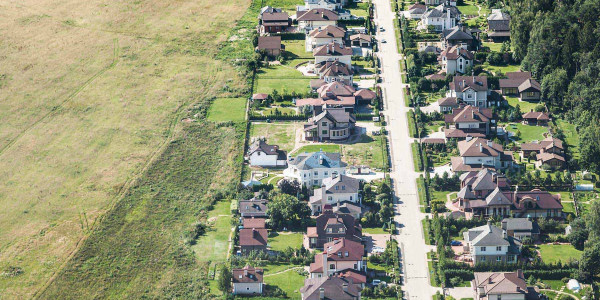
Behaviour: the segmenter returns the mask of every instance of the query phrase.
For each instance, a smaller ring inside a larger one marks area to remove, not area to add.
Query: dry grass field
[[[152,160],[164,161],[162,154],[174,138],[181,138],[182,127],[179,118],[191,105],[209,97],[234,97],[247,88],[247,82],[231,65],[215,59],[221,42],[226,40],[237,19],[241,18],[249,4],[248,0],[209,1],[205,0],[7,0],[0,4],[0,299],[20,299],[32,297],[64,266],[71,254],[77,259],[86,259],[73,251],[95,226],[94,222],[123,197],[132,197],[127,188],[134,185],[135,180],[150,169]],[[106,287],[98,286],[88,296],[135,296],[135,293],[109,294]],[[207,166],[215,171],[232,165],[220,162]],[[63,287],[50,285],[49,294],[54,295]],[[221,142],[222,147],[233,147],[225,142]],[[66,284],[73,283],[58,276]],[[68,264],[67,271],[76,268]],[[211,149],[213,154],[221,149]]]

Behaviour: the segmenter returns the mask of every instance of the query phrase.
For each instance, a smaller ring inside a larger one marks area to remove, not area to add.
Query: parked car
[[[382,38],[381,43],[387,43],[387,42],[384,38],[383,40]]]
[[[450,244],[452,245],[450,246],[461,246],[462,244],[462,242],[458,241],[452,240]]]
[[[385,31],[385,28],[382,26],[380,26],[379,29],[382,33],[383,32]]]

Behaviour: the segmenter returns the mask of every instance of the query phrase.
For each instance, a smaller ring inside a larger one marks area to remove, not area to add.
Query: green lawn
[[[508,72],[516,72],[520,70],[520,65],[518,64],[498,65],[499,66],[494,65],[494,66],[491,65],[487,62],[486,62],[482,65],[484,69],[493,73],[496,75],[499,75],[499,73],[505,74]]]
[[[288,269],[295,267],[300,267],[302,266],[288,265],[277,265],[275,269],[270,265],[264,266],[265,272],[263,279],[265,284],[279,287],[281,289],[286,293],[288,298],[298,299],[300,297],[299,290],[304,284],[305,277],[299,274],[295,269],[287,271],[274,275],[273,274]]]
[[[502,43],[486,42],[482,42],[482,46],[485,47],[489,47],[490,49],[490,51],[496,52],[500,52],[502,47]]]
[[[259,75],[256,80],[255,93],[262,93],[271,94],[273,90],[277,90],[281,94],[285,94],[293,92],[300,93],[304,93],[309,91],[310,87],[310,78],[299,78],[295,79],[287,78],[278,79],[270,78],[263,78]]]
[[[295,143],[295,133],[297,128],[300,124],[288,122],[279,122],[277,123],[252,123],[250,129],[250,137],[253,138],[261,137],[265,137],[268,144],[278,145],[280,149],[287,151],[293,150]]]
[[[457,5],[457,7],[463,15],[470,16],[477,16],[479,15],[478,11],[478,7],[472,2],[466,1],[465,0],[463,5]]]
[[[579,148],[579,137],[575,125],[572,124],[560,119],[553,120],[558,128],[562,129],[565,136],[565,141],[569,147],[570,151],[572,155],[576,159],[580,157]]]
[[[384,155],[383,153],[382,140],[386,137],[382,136],[375,136],[363,135],[357,143],[342,146],[342,152],[344,156],[344,161],[351,165],[367,165],[375,169],[384,169]]]
[[[213,224],[207,230],[205,235],[198,239],[198,242],[192,247],[195,251],[200,261],[209,261],[213,262],[218,261],[225,261],[228,248],[228,241],[232,226],[231,224],[230,207],[231,201],[220,201],[214,204],[214,209],[209,212],[208,219],[212,221],[208,224]]]
[[[281,42],[285,47],[285,53],[286,59],[297,59],[302,58],[309,59],[313,59],[312,52],[306,51],[305,44],[305,40],[285,40]]]
[[[383,228],[379,227],[372,227],[370,228],[363,228],[362,232],[364,233],[373,234],[388,234],[391,232],[383,230]]]
[[[277,251],[282,251],[289,247],[296,249],[301,248],[303,239],[303,233],[277,232],[272,232],[269,236],[268,243],[272,250]]]
[[[275,107],[273,108],[269,108],[263,111],[263,115],[275,115],[277,111],[278,112],[282,115],[295,115],[297,111],[292,108],[286,107]]]
[[[541,255],[542,259],[545,263],[554,263],[559,261],[566,262],[572,259],[578,259],[581,257],[582,251],[577,250],[573,246],[569,244],[563,245],[549,245],[545,244],[539,246],[539,251]]]
[[[364,1],[365,2],[356,3],[352,2],[347,5],[346,8],[350,10],[351,14],[358,17],[367,17],[368,15],[368,2]]]
[[[210,108],[208,114],[208,120],[216,122],[231,121],[237,122],[245,120],[246,99],[242,98],[216,98]]]
[[[338,153],[340,152],[340,145],[334,144],[313,144],[309,145],[303,146],[293,153],[292,154],[292,155],[296,155],[300,153],[306,152],[310,153],[313,152],[317,152],[321,150],[325,152]]]
[[[521,123],[514,123],[514,125],[508,125],[506,130],[516,134],[517,130],[520,131],[521,135],[518,141],[525,143],[535,141],[539,141],[545,138],[544,137],[543,134],[548,132],[548,127],[540,126],[535,126],[525,125]]]
[[[520,101],[518,98],[514,97],[507,96],[505,98],[510,106],[515,108],[517,104],[519,104],[520,110],[523,113],[528,112],[532,110],[535,110],[535,107],[541,103],[536,102]]]

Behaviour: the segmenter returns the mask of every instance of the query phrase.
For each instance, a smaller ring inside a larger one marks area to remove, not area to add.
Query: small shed
[[[572,291],[577,292],[581,289],[580,283],[575,279],[570,279],[567,284],[568,289]]]

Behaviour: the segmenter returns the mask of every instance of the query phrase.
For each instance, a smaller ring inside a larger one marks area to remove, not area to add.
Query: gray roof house
[[[331,153],[320,151],[318,152],[306,153],[308,152],[301,153],[294,157],[289,158],[288,163],[288,168],[284,172],[284,176],[287,178],[296,180],[306,186],[321,186],[324,179],[339,175],[345,175],[347,164],[341,160],[341,156],[340,153]]]
[[[489,221],[488,224],[470,229],[463,234],[466,244],[465,249],[469,252],[472,259],[475,264],[483,262],[515,263],[519,254],[520,254],[521,242],[514,238],[507,235],[506,231],[492,225]]]
[[[492,12],[487,19],[488,25],[488,37],[497,42],[501,42],[510,39],[510,23],[511,17],[500,9],[492,9]]]
[[[531,300],[540,299],[539,290],[535,287],[529,287],[526,285],[525,276],[521,270],[517,270],[516,272],[475,272],[472,286],[474,289],[475,299],[524,299]]]
[[[300,290],[302,300],[356,300],[361,298],[360,293],[362,289],[359,283],[354,283],[352,278],[346,278],[339,276],[324,276],[322,277],[305,279],[305,284]]]
[[[507,235],[521,240],[524,238],[534,238],[540,235],[540,229],[537,223],[528,218],[506,218],[501,222],[502,229],[506,231]]]
[[[252,218],[252,217],[259,218],[267,218],[267,207],[268,201],[261,199],[251,199],[249,200],[240,200],[238,204],[238,209],[241,216],[245,218],[247,217]]]
[[[360,180],[355,178],[349,177],[345,175],[336,175],[334,177],[323,179],[321,188],[314,190],[314,195],[310,197],[309,204],[313,215],[317,215],[324,211],[324,206],[327,205],[334,207],[346,202],[353,203],[357,203],[359,199]]]

